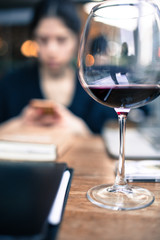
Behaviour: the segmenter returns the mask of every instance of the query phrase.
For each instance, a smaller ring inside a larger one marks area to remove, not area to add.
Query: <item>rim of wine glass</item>
[[[120,6],[137,6],[141,4],[142,3],[144,3],[151,7],[152,5],[152,8],[153,12],[152,10],[151,12],[147,14],[143,14],[142,17],[149,15],[154,14],[156,10],[153,3],[152,2],[148,2],[145,0],[107,0],[107,2],[105,2],[98,4],[92,8],[91,13],[90,11],[90,15],[94,14],[96,18],[97,17],[102,17],[102,16],[97,14],[96,11],[103,8],[107,7]],[[134,17],[130,17],[131,19],[133,18],[137,18],[138,16]],[[104,15],[103,18],[105,18]],[[124,18],[125,20],[125,15]]]

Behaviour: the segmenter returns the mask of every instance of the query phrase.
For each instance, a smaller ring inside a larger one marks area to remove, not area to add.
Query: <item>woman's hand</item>
[[[65,107],[59,104],[46,100],[33,100],[23,111],[21,116],[25,124],[35,125],[40,126],[55,126],[60,127],[66,129],[74,134],[85,135],[91,134],[91,131],[82,119],[76,116],[72,113]]]

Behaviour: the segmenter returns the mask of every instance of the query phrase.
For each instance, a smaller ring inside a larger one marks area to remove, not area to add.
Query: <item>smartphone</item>
[[[54,114],[54,104],[53,102],[49,100],[45,100],[33,99],[32,101],[31,99],[30,106],[33,108],[42,110],[43,114],[52,115]]]

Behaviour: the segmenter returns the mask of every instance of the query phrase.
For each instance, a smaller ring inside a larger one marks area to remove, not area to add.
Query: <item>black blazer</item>
[[[46,99],[40,87],[40,81],[38,69],[38,63],[30,63],[19,69],[9,73],[2,79],[0,81],[0,123],[5,121],[20,114],[23,108],[28,104],[31,99],[35,98],[42,99]],[[71,112],[83,119],[89,127],[94,133],[100,133],[103,125],[106,121],[117,117],[115,111],[111,108],[102,105],[97,102],[90,97],[85,91],[82,87],[79,82],[78,77],[76,77],[76,87],[73,99],[71,104],[68,108]]]

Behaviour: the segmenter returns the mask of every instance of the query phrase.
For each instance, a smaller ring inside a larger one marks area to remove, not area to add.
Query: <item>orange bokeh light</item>
[[[27,40],[22,44],[21,48],[21,52],[24,56],[29,57],[37,57],[38,55],[38,46],[36,42],[31,40]]]
[[[95,60],[94,59],[93,55],[89,54],[88,53],[85,59],[86,66],[90,67],[90,66],[94,65]]]

